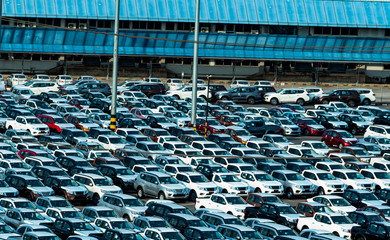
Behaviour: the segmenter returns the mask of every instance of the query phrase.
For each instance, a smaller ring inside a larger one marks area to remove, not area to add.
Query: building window
[[[315,27],[314,30],[314,34],[319,35],[358,35],[358,29],[356,28],[349,28],[331,27]]]
[[[390,37],[390,29],[385,29],[385,35],[386,37]]]
[[[166,30],[175,30],[175,23],[171,22],[167,22],[166,25]]]
[[[287,26],[269,26],[269,33],[271,34],[275,34],[292,35],[296,35],[297,33],[297,27]]]

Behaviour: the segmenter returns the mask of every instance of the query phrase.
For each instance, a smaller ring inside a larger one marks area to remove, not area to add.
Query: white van
[[[390,126],[382,125],[372,125],[367,128],[365,133],[364,136],[365,137],[374,136],[378,136],[385,137],[390,139]]]
[[[25,84],[25,86],[31,90],[34,94],[38,95],[43,92],[50,92],[50,91],[54,92],[58,91],[58,87],[57,83],[53,82],[45,81],[31,81]]]

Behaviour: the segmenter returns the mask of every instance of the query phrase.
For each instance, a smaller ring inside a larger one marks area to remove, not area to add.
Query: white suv
[[[234,80],[230,86],[230,88],[238,87],[249,86],[250,86],[250,83],[248,81],[244,80]]]
[[[306,170],[301,174],[305,177],[311,182],[315,185],[317,186],[317,192],[319,195],[332,194],[342,194],[346,188],[346,185],[341,181],[336,178],[328,172],[321,170]]]
[[[147,207],[145,207],[142,201],[141,201],[136,197],[130,195],[124,194],[104,194],[100,200],[99,201],[98,206],[103,206],[108,207],[114,210],[115,213],[131,222],[137,217],[140,216],[144,215],[145,211],[146,211]]]
[[[217,193],[218,187],[214,182],[210,182],[205,176],[197,172],[183,172],[181,173],[177,173],[175,178],[182,183],[189,189],[191,189],[190,193],[189,194],[189,199],[194,202],[195,202],[197,198],[205,198],[210,197],[213,193]]]
[[[296,88],[285,88],[273,93],[267,93],[264,95],[265,101],[271,103],[272,105],[276,105],[282,103],[296,103],[300,105],[304,105],[305,103],[310,101],[309,93],[304,89]]]
[[[192,85],[188,85],[190,86],[185,86],[179,89],[175,90],[170,90],[166,92],[166,95],[173,96],[176,100],[190,98],[192,97]],[[207,86],[198,86],[197,89],[197,93],[198,97],[202,97],[202,98],[206,99],[207,95]]]
[[[12,87],[16,86],[17,85],[24,84],[28,81],[27,77],[23,74],[14,74],[10,75],[7,79],[7,86]]]
[[[370,191],[375,189],[375,183],[369,179],[365,178],[363,175],[358,172],[354,170],[348,169],[337,169],[339,170],[334,170],[332,174],[333,175],[340,180],[345,184],[346,184],[348,189],[352,188],[355,189],[366,190],[370,190]]]
[[[360,95],[360,99],[362,104],[365,105],[370,105],[376,101],[376,97],[375,94],[372,89],[360,88],[354,88],[350,90],[356,90]]]
[[[365,139],[367,137],[376,136],[390,138],[390,126],[382,125],[372,125],[367,128],[364,134]]]
[[[284,189],[283,185],[279,182],[277,181],[271,176],[265,172],[261,171],[243,171],[240,176],[240,178],[249,184],[251,192],[271,193],[272,194],[279,195],[283,195],[284,193]]]

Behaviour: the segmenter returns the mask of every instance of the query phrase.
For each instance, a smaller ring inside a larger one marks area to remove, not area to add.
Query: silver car
[[[145,207],[142,201],[141,201],[137,198],[133,196],[124,194],[104,194],[100,200],[99,201],[98,205],[101,206],[105,206],[110,208],[114,210],[118,215],[123,217],[132,222],[134,219],[136,217],[144,215],[145,211],[146,211],[147,207]]]
[[[165,173],[157,172],[142,172],[139,176],[135,181],[134,186],[137,192],[138,197],[142,198],[146,195],[148,196],[157,197],[160,199],[187,199],[189,193],[189,189],[185,187],[185,185],[179,182],[169,175]]]

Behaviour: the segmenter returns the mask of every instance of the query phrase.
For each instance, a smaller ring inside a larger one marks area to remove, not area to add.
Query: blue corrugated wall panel
[[[260,35],[246,34],[219,34],[215,33],[205,34],[200,33],[200,47],[199,51],[200,57],[221,58],[240,58],[300,60],[378,62],[390,61],[390,38],[374,38],[323,36]],[[27,28],[21,28],[3,27],[0,47],[3,51],[37,53],[86,54],[112,54],[113,35],[109,34],[90,32],[78,32],[59,29]],[[150,39],[123,37],[119,37],[120,55],[141,55],[191,57],[193,53],[193,43],[180,41],[194,41],[193,33],[187,32],[132,31],[121,32],[129,36],[140,36],[154,38]]]
[[[386,28],[390,28],[390,1],[355,1],[333,0],[201,0],[201,22],[238,23],[305,26],[324,26]],[[3,15],[9,17],[40,17],[106,19],[114,20],[115,14],[115,0],[5,0],[3,4]],[[121,0],[121,20],[158,21],[187,22],[194,22],[195,14],[195,0]]]

